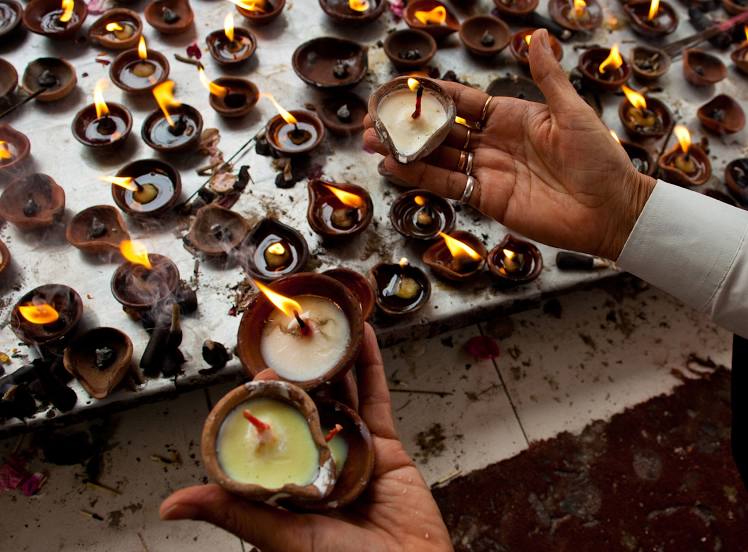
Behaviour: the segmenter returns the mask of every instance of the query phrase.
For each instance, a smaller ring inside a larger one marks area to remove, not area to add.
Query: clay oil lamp
[[[153,0],[146,5],[144,11],[144,15],[148,23],[162,34],[169,35],[180,34],[186,31],[191,27],[194,20],[194,13],[190,5],[189,0]]]
[[[354,25],[367,23],[375,20],[381,16],[387,6],[387,0],[319,0],[320,7],[333,20],[341,24]]]
[[[527,28],[519,31],[512,36],[510,42],[510,50],[513,56],[520,64],[525,66],[529,65],[529,47],[532,35],[537,29],[531,28]],[[555,57],[559,62],[563,56],[563,49],[560,43],[554,36],[549,34],[549,41]]]
[[[745,42],[731,53],[731,59],[737,69],[743,73],[748,75],[748,24],[744,28],[746,37]]]
[[[739,132],[744,128],[746,120],[745,114],[739,103],[731,97],[724,94],[719,94],[698,109],[697,115],[702,125],[708,130],[718,135],[733,134]]]
[[[23,6],[18,2],[14,0],[0,0],[0,38],[1,38],[12,33],[18,28],[23,16]]]
[[[669,130],[672,123],[672,116],[666,105],[656,98],[648,98],[623,84],[622,89],[626,98],[619,104],[619,117],[627,132],[632,139],[638,140],[657,139],[663,137]]]
[[[454,209],[447,200],[426,190],[410,190],[400,195],[393,203],[390,210],[389,218],[396,231],[405,237],[426,241],[436,239],[440,233],[448,233],[453,229],[456,217]]]
[[[212,31],[206,38],[206,42],[210,53],[214,60],[221,65],[229,66],[240,64],[252,57],[256,50],[257,44],[255,36],[247,29],[235,26],[233,13],[229,12],[225,17],[223,30]]]
[[[403,316],[412,314],[423,308],[430,298],[431,292],[431,284],[426,274],[421,269],[410,264],[407,259],[403,258],[397,263],[381,263],[374,266],[370,272],[370,278],[375,294],[375,300],[378,307],[384,314],[393,317]]]
[[[128,336],[119,330],[107,327],[99,327],[86,332],[74,340],[64,351],[63,361],[65,369],[71,374],[75,376],[91,397],[98,399],[104,399],[116,388],[130,371],[133,352],[133,345]]]
[[[325,135],[325,129],[323,123],[314,113],[304,110],[286,111],[269,93],[261,93],[261,96],[265,97],[271,101],[279,113],[267,123],[266,138],[271,148],[281,155],[296,155],[308,153],[320,145]]]
[[[77,78],[75,68],[64,59],[46,57],[37,59],[28,64],[23,74],[21,83],[24,90],[29,94],[34,96],[38,102],[51,102],[60,100],[70,94],[76,86]]]
[[[5,244],[1,239],[0,242],[0,276],[7,269],[10,264],[11,260],[11,255],[9,250]]]
[[[249,222],[243,217],[235,212],[213,204],[208,204],[197,211],[195,219],[185,240],[185,244],[201,252],[210,257],[224,258],[234,252],[244,240],[251,229]]]
[[[114,177],[99,177],[104,181],[112,184],[112,197],[116,205],[127,214],[135,217],[142,216],[157,217],[166,213],[176,204],[181,193],[181,180],[179,172],[169,164],[163,161],[152,159],[135,161],[121,168]]]
[[[271,501],[280,497],[285,500],[320,501],[330,494],[335,483],[335,467],[330,450],[320,427],[318,410],[312,400],[300,387],[281,381],[254,381],[235,388],[218,402],[207,417],[202,433],[201,454],[209,478],[232,494],[253,501]]]
[[[748,11],[748,1],[744,0],[722,0],[722,5],[727,13],[734,15],[739,15],[747,11]]]
[[[104,48],[115,50],[125,50],[135,48],[138,44],[143,29],[142,22],[138,14],[131,10],[123,8],[115,8],[107,11],[92,24],[88,34],[90,39]]]
[[[727,166],[725,170],[725,180],[729,193],[744,207],[748,207],[748,157],[731,161]]]
[[[459,31],[460,24],[456,17],[443,3],[436,0],[416,0],[409,2],[403,14],[403,18],[408,26],[413,29],[421,30],[431,35],[435,40],[439,41],[445,38],[451,34]]]
[[[663,50],[649,46],[639,45],[631,50],[631,65],[634,76],[641,82],[652,82],[663,76],[669,69],[672,61],[670,56]]]
[[[678,144],[674,149],[662,156],[659,162],[659,167],[665,181],[682,186],[697,186],[702,185],[708,181],[712,173],[711,162],[706,152],[698,145],[692,143],[690,133],[684,125],[675,125],[673,132],[678,140]]]
[[[30,155],[30,141],[24,134],[18,131],[11,126],[4,123],[0,125],[0,175],[9,175],[14,173]]]
[[[461,282],[475,277],[483,269],[488,251],[480,240],[474,235],[464,231],[455,231],[450,234],[440,233],[441,241],[437,242],[424,252],[422,258],[423,262],[433,270],[438,276],[450,281]]]
[[[74,137],[83,145],[94,148],[107,148],[124,143],[129,135],[132,127],[132,116],[129,110],[121,104],[113,103],[106,104],[103,95],[103,90],[109,82],[103,79],[96,84],[94,92],[94,103],[83,108],[75,115],[71,127]]]
[[[413,70],[425,66],[431,61],[437,50],[437,44],[434,38],[424,31],[416,29],[401,29],[388,34],[383,43],[383,48],[386,55],[398,70]]]
[[[527,283],[537,278],[543,269],[543,260],[539,249],[532,243],[518,239],[511,235],[507,235],[488,255],[488,265],[491,272],[503,285],[512,286]]]
[[[141,136],[146,145],[161,153],[173,153],[186,151],[196,146],[199,141],[203,126],[203,119],[199,112],[196,108],[180,102],[173,97],[173,90],[175,85],[173,81],[166,81],[153,87],[153,94],[160,109],[152,112],[146,117],[141,128]]]
[[[724,79],[727,75],[727,68],[719,58],[702,50],[696,49],[686,49],[683,53],[683,70],[684,78],[690,83],[695,86],[707,86],[715,84]]]
[[[621,54],[617,44],[610,48],[592,48],[585,51],[580,57],[578,63],[578,68],[588,82],[601,89],[609,91],[615,91],[628,80],[631,74],[631,66]]]
[[[15,91],[18,85],[18,76],[17,72],[12,64],[5,60],[0,58],[0,102],[10,97]]]
[[[672,6],[668,3],[657,0],[635,0],[624,4],[623,9],[630,21],[633,31],[643,37],[654,39],[661,38],[675,31],[678,25],[679,20],[677,14]]]
[[[111,290],[114,297],[123,307],[125,311],[137,318],[142,313],[150,311],[158,304],[175,296],[180,282],[180,276],[177,266],[167,257],[157,254],[149,253],[142,243],[133,241],[123,241],[120,245],[120,251],[126,262],[119,266],[114,273],[111,282]]]
[[[493,80],[486,88],[486,93],[492,96],[499,96],[516,98],[539,103],[545,103],[545,98],[540,90],[532,80],[518,75],[510,75],[498,78]]]
[[[550,15],[555,22],[562,27],[569,30],[574,31],[590,32],[601,26],[603,19],[603,10],[597,0],[550,0],[548,7]]]
[[[55,39],[69,39],[73,38],[82,25],[88,14],[87,4],[82,0],[32,0],[26,7],[23,14],[23,24],[31,32]]]
[[[10,316],[10,322],[11,328],[17,337],[23,342],[30,345],[51,346],[61,344],[72,337],[80,321],[83,311],[83,305],[80,297],[76,291],[67,286],[59,284],[47,284],[36,288],[23,295],[15,305]]]
[[[66,228],[66,235],[67,241],[77,248],[87,253],[96,254],[119,254],[120,243],[130,239],[126,225],[119,211],[114,207],[107,205],[97,205],[85,209],[74,216]]]
[[[367,103],[361,98],[353,93],[339,92],[322,99],[318,107],[317,113],[324,125],[332,134],[340,136],[352,136],[362,133],[364,126],[364,119],[367,113]]]
[[[362,313],[364,320],[368,320],[371,316],[375,305],[375,299],[374,292],[368,279],[360,273],[346,268],[340,267],[327,270],[322,273],[325,275],[331,277],[341,283],[358,298],[361,305]]]
[[[363,336],[363,317],[359,301],[344,285],[330,277],[314,273],[300,273],[280,279],[267,286],[255,281],[260,292],[253,297],[246,308],[239,326],[237,342],[237,354],[247,373],[253,377],[266,368],[274,370],[282,380],[288,381],[304,389],[313,389],[329,381],[342,377],[351,367],[357,357]]]
[[[14,224],[22,231],[34,230],[50,226],[60,219],[64,213],[65,203],[65,191],[50,177],[43,174],[30,174],[12,181],[5,189],[0,197],[0,217]]]
[[[362,187],[347,183],[330,183],[315,179],[309,181],[308,186],[309,202],[307,214],[307,219],[313,231],[324,238],[330,240],[350,238],[359,234],[367,228],[373,218],[373,205],[370,194]]]
[[[539,0],[494,0],[494,2],[496,9],[501,15],[511,19],[520,19],[530,14],[535,11],[539,3]]]
[[[476,15],[465,19],[460,27],[459,34],[461,40],[468,51],[474,55],[481,57],[491,57],[496,55],[509,45],[511,38],[511,33],[508,27],[504,22],[497,18],[489,15]]]
[[[251,231],[241,248],[241,254],[245,270],[254,277],[267,281],[277,279],[303,270],[309,258],[308,246],[303,236],[295,229],[272,218],[264,218]]]
[[[212,108],[223,117],[230,118],[236,118],[244,116],[250,112],[259,100],[259,89],[250,81],[237,77],[222,77],[210,82],[202,68],[198,68],[199,76],[202,83],[210,93],[209,102]]]
[[[639,172],[650,176],[653,175],[656,168],[652,154],[643,146],[631,142],[621,141],[614,130],[609,131],[614,139],[623,147],[632,163]]]
[[[321,89],[334,89],[351,87],[360,82],[366,75],[368,68],[368,57],[366,48],[353,41],[331,37],[319,37],[301,44],[294,52],[292,58],[292,67],[301,80],[314,87]]]
[[[169,74],[170,68],[167,58],[161,53],[147,48],[145,39],[141,36],[138,42],[138,47],[121,53],[110,65],[110,78],[113,83],[125,92],[132,93],[148,93],[156,86],[165,82]]]
[[[269,24],[281,15],[287,0],[229,0],[235,4],[238,12],[252,25],[259,26]]]
[[[447,95],[437,83],[429,79],[418,79],[407,77],[401,77],[383,85],[372,94],[369,100],[368,110],[379,138],[388,148],[397,161],[401,163],[409,163],[428,155],[442,143],[452,128],[456,114],[456,108],[451,96]]]

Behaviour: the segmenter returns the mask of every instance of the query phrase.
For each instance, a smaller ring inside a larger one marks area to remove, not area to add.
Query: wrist
[[[601,253],[603,257],[614,260],[618,258],[654,188],[657,180],[632,169],[624,178],[620,198],[621,203],[615,216],[609,218],[614,225],[608,235],[612,236],[607,245]]]

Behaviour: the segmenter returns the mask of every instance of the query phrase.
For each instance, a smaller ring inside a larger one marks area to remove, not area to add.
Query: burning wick
[[[421,108],[423,91],[423,87],[417,79],[409,78],[407,82],[410,90],[416,92],[416,96],[415,109],[412,115],[412,118],[415,119],[419,118],[421,113]]]
[[[266,98],[271,101],[282,118],[286,123],[294,127],[292,131],[288,133],[288,137],[294,145],[298,146],[305,143],[313,137],[309,131],[299,128],[297,118],[282,107],[270,93],[261,93],[260,96]]]
[[[350,9],[356,12],[363,13],[369,10],[370,6],[368,0],[349,0],[348,4],[349,4]]]
[[[606,73],[609,67],[614,70],[615,70],[621,67],[623,63],[623,60],[620,54],[618,45],[616,43],[610,50],[608,57],[599,65],[598,70],[601,75]]]
[[[131,37],[134,33],[134,29],[129,23],[125,22],[121,23],[115,22],[111,22],[106,24],[105,29],[108,32],[113,34],[116,39],[121,40],[125,40]]]
[[[141,60],[132,67],[132,73],[138,77],[143,78],[149,78],[155,73],[156,69],[152,62],[147,61],[147,48],[145,40],[141,35],[138,47],[138,55]]]
[[[414,202],[420,207],[415,214],[415,225],[421,228],[427,228],[434,224],[434,213],[428,201],[423,196],[417,195],[414,198]]]
[[[133,192],[133,198],[137,203],[146,204],[154,200],[159,194],[159,189],[154,185],[150,183],[142,185],[132,178],[127,176],[123,177],[111,176],[98,176],[99,180],[122,187]]]
[[[445,6],[438,6],[429,11],[416,11],[414,15],[419,22],[423,25],[428,25],[432,24],[437,25],[442,25],[446,20],[447,15]]]
[[[629,117],[636,126],[641,127],[652,127],[656,125],[657,121],[657,116],[652,110],[648,109],[645,97],[641,94],[625,85],[622,85],[622,89],[628,101],[634,107],[628,111]]]
[[[275,292],[256,280],[252,279],[254,284],[273,305],[287,316],[295,319],[298,325],[299,334],[304,337],[310,337],[313,333],[313,329],[310,321],[305,321],[300,313],[303,309],[299,303],[292,299]]]
[[[74,0],[62,0],[61,9],[62,7],[62,12],[59,17],[59,21],[62,23],[68,23],[72,18],[73,13],[74,9]]]
[[[176,122],[172,119],[168,107],[179,107],[182,103],[175,99],[173,93],[175,85],[174,81],[168,80],[154,87],[152,93],[163,114],[169,126],[169,131],[173,136],[178,136],[184,133],[187,127],[187,123],[184,117],[180,115],[177,116]]]
[[[573,3],[572,19],[580,20],[584,20],[588,18],[587,6],[585,0],[574,0]]]
[[[330,442],[333,438],[343,430],[343,426],[340,424],[336,424],[335,427],[330,430],[325,436],[325,440],[326,442]]]
[[[690,155],[691,137],[688,128],[683,125],[676,125],[673,130],[673,131],[679,143],[679,147],[682,153],[676,156],[674,160],[675,167],[687,174],[694,174],[697,170],[696,165]]]
[[[258,448],[271,443],[275,441],[275,437],[272,431],[271,426],[253,415],[247,408],[243,412],[243,417],[256,429],[259,440]]]
[[[29,322],[39,325],[44,325],[51,324],[58,321],[60,317],[58,311],[50,305],[46,303],[41,304],[21,305],[18,308],[20,314]]]
[[[451,265],[456,271],[466,270],[482,260],[481,255],[467,244],[443,232],[439,232],[439,236],[444,240],[445,244],[451,255]]]
[[[658,13],[659,9],[659,0],[652,0],[650,6],[647,19],[649,21],[653,21],[656,17]]]
[[[512,273],[520,271],[524,265],[524,255],[513,251],[509,249],[503,249],[503,258],[502,263],[503,267],[508,273]]]
[[[94,102],[97,115],[96,124],[97,131],[104,135],[108,136],[113,134],[117,131],[117,126],[114,120],[109,115],[110,111],[103,97],[103,91],[108,84],[108,81],[104,79],[100,79],[97,83],[94,90]]]

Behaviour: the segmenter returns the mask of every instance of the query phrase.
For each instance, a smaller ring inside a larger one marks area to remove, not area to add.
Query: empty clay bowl
[[[194,18],[194,13],[190,5],[189,0],[153,0],[145,7],[144,14],[147,22],[153,27],[161,33],[169,35],[182,33],[188,30],[192,25]]]
[[[107,205],[96,205],[79,212],[70,221],[66,229],[66,238],[73,246],[85,252],[93,254],[118,254],[121,242],[130,238],[125,222],[117,208]]]
[[[100,327],[84,333],[77,338],[65,349],[63,359],[65,369],[71,374],[76,377],[90,396],[99,399],[104,399],[115,389],[131,369],[131,363],[133,352],[133,345],[128,336],[116,328]]]
[[[18,83],[18,75],[12,64],[5,60],[0,58],[0,99],[10,96],[16,90]]]
[[[31,32],[55,39],[71,39],[77,34],[88,14],[87,2],[81,0],[75,0],[72,17],[67,23],[59,22],[59,17],[62,13],[61,0],[32,0],[26,7],[23,14],[23,24]]]
[[[686,49],[683,53],[683,73],[686,80],[694,86],[706,86],[714,84],[724,79],[727,75],[727,68],[719,58],[702,50],[696,49]]]
[[[459,31],[460,38],[465,46],[472,54],[482,57],[488,57],[496,55],[509,45],[511,38],[511,33],[507,25],[499,19],[489,15],[475,15],[464,20]]]
[[[139,15],[134,11],[123,8],[114,8],[107,11],[91,25],[88,33],[90,40],[105,48],[116,50],[126,50],[136,47],[142,34],[143,26]],[[120,28],[107,29],[107,25],[118,25]]]
[[[697,115],[702,125],[708,130],[718,135],[731,134],[739,132],[744,128],[746,120],[745,114],[739,103],[729,96],[724,94],[720,94],[699,108],[697,112]]]
[[[301,44],[295,51],[292,58],[293,69],[300,78],[309,85],[322,89],[340,88],[353,86],[363,79],[368,69],[368,57],[366,48],[355,42],[344,39],[332,37],[319,37]]]
[[[671,57],[663,50],[649,46],[640,45],[633,48],[630,53],[631,65],[632,71],[634,75],[639,81],[646,82],[654,81],[664,75],[670,68],[672,61]]]
[[[43,88],[47,90],[36,96],[36,100],[42,102],[51,102],[59,100],[69,95],[75,88],[77,81],[75,68],[65,60],[58,58],[45,57],[36,59],[28,64],[22,77],[22,86],[27,93],[32,94]]]
[[[437,44],[434,38],[424,31],[416,29],[401,29],[388,34],[383,43],[384,52],[396,68],[403,70],[420,68],[428,64],[437,51]]]
[[[319,4],[321,8],[330,18],[339,23],[349,25],[357,25],[372,22],[381,16],[388,4],[388,0],[368,0],[366,9],[361,11],[352,9],[348,0],[319,0]]]
[[[340,136],[352,136],[361,133],[364,127],[364,118],[367,113],[367,105],[365,101],[355,94],[348,92],[337,92],[323,98],[318,105],[317,113],[326,128],[333,134]]]
[[[635,168],[641,173],[649,176],[653,175],[656,169],[656,164],[652,155],[645,147],[631,142],[621,141],[621,145],[626,152]]]
[[[243,217],[235,212],[213,204],[209,204],[198,210],[196,217],[185,240],[190,246],[209,256],[223,257],[232,253],[245,239],[251,228],[250,223]]]
[[[744,0],[722,0],[722,5],[727,13],[734,15],[739,15],[744,12],[748,11],[748,3]]]
[[[209,103],[214,110],[224,117],[231,118],[236,118],[244,116],[250,112],[258,102],[260,93],[256,85],[249,80],[237,77],[221,77],[212,81],[217,85],[226,88],[228,91],[225,95],[221,96],[210,94],[209,99]]]
[[[65,191],[50,177],[43,174],[31,174],[14,180],[7,186],[0,197],[0,217],[16,225],[20,230],[27,231],[46,227],[51,225],[61,218],[65,207]]]
[[[496,10],[503,15],[510,18],[520,18],[534,12],[539,3],[539,0],[493,0]]]
[[[278,17],[279,17],[283,10],[287,0],[264,0],[264,9],[251,10],[243,8],[239,6],[236,7],[237,11],[244,17],[245,17],[250,24],[258,26],[269,24]]]

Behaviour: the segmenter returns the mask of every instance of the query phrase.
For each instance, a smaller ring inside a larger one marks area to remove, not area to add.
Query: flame
[[[424,25],[430,24],[441,25],[446,21],[447,14],[445,6],[438,6],[429,11],[415,11],[414,15],[419,22]]]
[[[108,81],[105,79],[100,79],[95,86],[93,95],[97,118],[100,118],[109,115],[109,109],[107,105],[104,100],[103,94],[103,90],[108,86]]]
[[[673,130],[673,134],[674,133],[679,143],[681,150],[686,154],[688,153],[691,143],[691,136],[688,128],[683,125],[676,125]]]
[[[174,123],[169,113],[168,108],[171,107],[177,107],[181,105],[181,103],[173,97],[173,92],[175,84],[174,81],[168,80],[154,87],[152,92],[169,125],[174,127]]]
[[[144,244],[141,242],[125,240],[120,243],[120,252],[125,259],[131,263],[138,265],[144,266],[146,269],[151,270],[152,266],[148,256],[148,252]]]
[[[422,206],[424,206],[427,202],[425,198],[423,196],[417,195],[414,197],[414,201],[417,205]]]
[[[361,208],[364,204],[364,200],[359,196],[355,194],[340,189],[328,184],[324,184],[325,188],[326,188],[331,192],[345,205],[354,208]]]
[[[198,71],[200,80],[203,85],[209,90],[210,94],[222,98],[226,96],[228,92],[227,88],[216,84],[208,79],[203,68],[199,66]]]
[[[275,99],[271,94],[267,93],[261,93],[260,96],[265,97],[271,101],[279,113],[286,123],[291,124],[297,124],[297,119],[290,113],[283,108]]]
[[[620,139],[615,131],[616,130],[610,129],[609,131],[611,135],[615,140],[616,142],[620,144],[621,143]]]
[[[411,91],[416,92],[421,87],[420,83],[417,79],[413,78],[408,78],[407,83],[408,87]]]
[[[286,249],[281,242],[275,242],[268,247],[266,251],[273,255],[280,256],[286,254]]]
[[[632,106],[637,109],[642,110],[647,108],[646,98],[641,94],[625,85],[622,85],[622,89],[627,99]]]
[[[138,49],[138,54],[140,59],[142,60],[146,60],[147,58],[147,48],[145,40],[143,36],[141,35],[139,42]]]
[[[235,28],[233,14],[232,12],[228,12],[225,17],[224,22],[224,29],[225,35],[230,42],[233,42],[235,35],[234,30]]]
[[[453,258],[457,259],[466,257],[476,261],[481,260],[481,255],[468,245],[458,239],[454,238],[443,232],[439,232],[439,236],[443,239]]]
[[[660,0],[651,0],[651,2],[648,15],[648,20],[651,21],[657,16],[659,10],[659,6]]]
[[[603,74],[610,65],[613,69],[617,69],[621,67],[623,63],[623,60],[620,54],[618,45],[616,43],[610,50],[608,57],[600,64],[598,69],[599,73]]]
[[[457,124],[468,127],[469,125],[466,119],[460,116],[456,116],[454,120],[456,124]]]
[[[275,292],[256,280],[253,281],[255,285],[275,307],[281,311],[290,318],[302,313],[302,308],[299,303],[292,299]]]
[[[580,18],[584,16],[587,6],[586,2],[583,0],[574,0],[573,5],[574,13],[575,17]]]
[[[109,22],[111,23],[107,23],[105,27],[106,31],[111,32],[121,31],[124,29],[119,23],[115,22]]]
[[[265,12],[265,0],[229,0],[230,2],[243,9],[254,12]]]
[[[59,313],[50,305],[46,303],[41,304],[21,305],[18,306],[19,313],[29,322],[40,325],[54,323],[59,319]]]
[[[409,265],[409,262],[407,258],[403,257],[399,260],[399,262],[398,263],[401,268],[404,268]]]
[[[524,36],[524,40],[528,47],[529,47],[532,40],[532,35],[530,34],[528,34]]]
[[[105,176],[99,176],[98,179],[105,182],[116,185],[134,192],[138,190],[138,186],[134,183],[132,177],[125,177],[109,176],[103,175]]]
[[[745,25],[744,28],[744,30],[746,38],[745,43],[747,43],[748,45],[748,25]]]
[[[74,8],[74,0],[62,0],[61,6],[63,13],[59,17],[59,22],[66,23],[70,21],[72,17]]]
[[[369,10],[370,6],[369,2],[366,0],[348,0],[348,4],[350,8],[354,11],[359,12],[365,12]]]
[[[0,140],[0,160],[8,160],[13,158],[13,155],[9,149],[6,141]]]
[[[518,254],[509,249],[503,249],[504,259],[504,264],[513,264],[514,261],[517,255]]]

